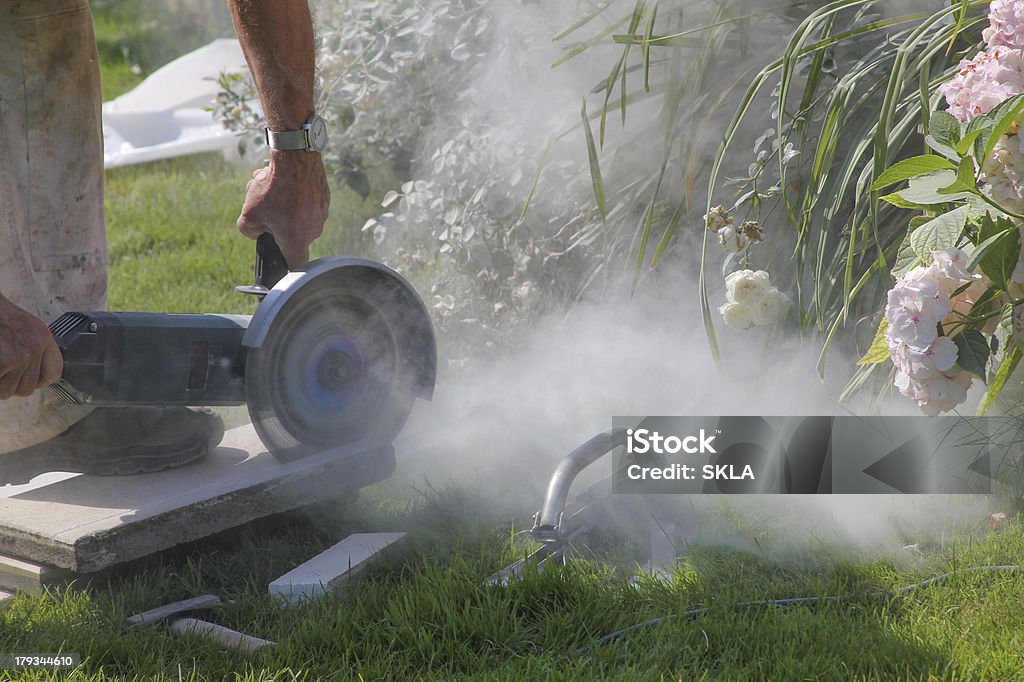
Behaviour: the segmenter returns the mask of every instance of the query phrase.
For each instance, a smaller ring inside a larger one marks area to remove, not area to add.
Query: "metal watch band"
[[[288,131],[272,131],[266,127],[265,132],[267,145],[272,149],[288,151],[293,150],[307,150],[310,146],[308,136],[308,131],[304,129]]]

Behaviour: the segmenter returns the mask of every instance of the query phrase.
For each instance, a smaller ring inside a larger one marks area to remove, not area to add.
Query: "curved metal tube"
[[[580,472],[606,454],[625,443],[627,438],[626,429],[620,428],[602,433],[592,438],[574,450],[561,462],[550,480],[542,509],[537,513],[532,533],[536,540],[546,542],[560,539],[559,527],[571,485]]]

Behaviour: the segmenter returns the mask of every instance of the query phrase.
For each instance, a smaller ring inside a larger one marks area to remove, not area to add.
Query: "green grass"
[[[486,499],[452,489],[416,497],[407,508],[393,504],[403,494],[391,484],[366,491],[359,500],[265,522],[144,561],[107,578],[104,586],[55,589],[40,597],[17,597],[0,614],[0,651],[75,651],[87,657],[74,679],[223,679],[264,680],[457,679],[990,680],[1017,680],[1024,665],[1022,641],[1024,582],[1019,574],[966,574],[929,588],[886,598],[870,596],[962,566],[1015,563],[1024,553],[1024,530],[1018,521],[999,534],[978,530],[973,538],[933,546],[912,561],[842,561],[825,547],[802,563],[778,563],[754,554],[711,546],[690,548],[669,586],[650,580],[629,588],[608,565],[576,560],[564,571],[534,572],[507,588],[483,587],[485,577],[517,556],[524,546],[510,535],[508,509],[488,509]],[[351,531],[409,529],[408,546],[373,568],[349,595],[282,609],[264,594],[267,582]],[[196,639],[175,639],[159,629],[134,632],[126,623],[127,616],[165,602],[210,591],[235,602],[208,616],[214,621],[279,643],[250,660]],[[709,613],[694,620],[671,619],[600,647],[592,644],[598,637],[635,623],[684,611],[704,604]],[[817,606],[745,608],[742,602],[806,595],[843,597],[838,601]],[[42,674],[18,679],[52,679]]]
[[[233,166],[212,153],[111,170],[106,173],[106,207],[111,266],[110,271],[109,308],[122,311],[251,313],[256,301],[233,290],[237,284],[251,284],[255,242],[241,236],[234,228],[252,168]],[[364,222],[378,212],[380,196],[389,184],[384,180],[373,183],[378,189],[365,201],[346,187],[333,186],[331,214],[322,237],[311,248],[312,257],[347,254],[372,256],[373,241],[359,230]]]

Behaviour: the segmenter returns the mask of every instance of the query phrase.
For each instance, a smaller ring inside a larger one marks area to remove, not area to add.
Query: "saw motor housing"
[[[428,312],[414,289],[396,272],[377,262],[353,257],[321,258],[284,275],[271,287],[258,292],[263,297],[253,316],[218,314],[169,314],[134,312],[68,312],[49,325],[65,361],[62,379],[51,388],[69,402],[101,406],[173,405],[194,406],[247,405],[255,429],[272,455],[285,461],[365,438],[389,443],[402,428],[416,398],[431,399],[436,378],[436,343]]]

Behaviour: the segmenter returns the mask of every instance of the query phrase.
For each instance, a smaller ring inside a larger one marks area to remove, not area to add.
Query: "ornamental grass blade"
[[[614,3],[614,0],[610,0],[600,4],[576,20],[567,27],[553,36],[550,41],[555,42],[564,38],[586,25],[599,16]]]
[[[594,194],[602,220],[607,218],[605,191],[598,154],[586,107],[586,96],[582,100],[581,118],[586,140],[590,172]]]
[[[624,15],[616,22],[595,36],[568,49],[565,54],[552,63],[551,68],[555,68],[581,54],[592,47],[603,42],[605,38],[612,34],[624,23],[629,19],[629,15]]]
[[[547,144],[542,155],[536,171],[533,177],[523,206],[519,215],[518,221],[521,222],[525,219],[541,176],[546,165],[549,154],[555,140],[551,139]]]
[[[655,1],[650,15],[644,35],[644,43],[642,47],[642,59],[644,75],[643,82],[645,92],[650,92],[650,54],[651,42],[658,10],[658,5]]]

